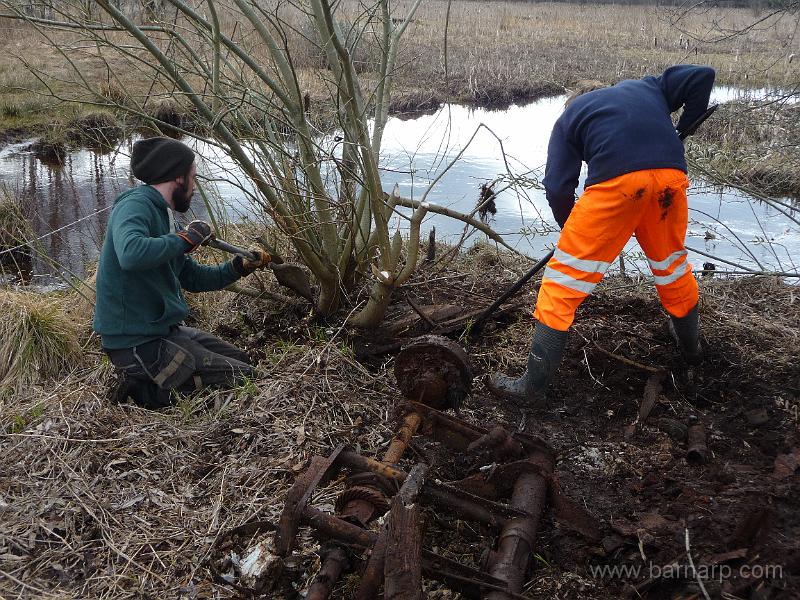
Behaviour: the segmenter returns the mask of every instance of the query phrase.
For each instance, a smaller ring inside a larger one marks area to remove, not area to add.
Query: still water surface
[[[447,168],[459,152],[464,152],[428,193],[426,200],[468,214],[478,201],[480,185],[508,174],[534,179],[542,175],[550,129],[563,108],[564,97],[553,97],[523,106],[513,106],[501,112],[447,104],[434,113],[407,119],[391,118],[384,134],[382,163],[384,188],[389,191],[397,183],[403,196],[420,199],[435,178]],[[84,274],[85,265],[96,258],[114,196],[136,184],[129,174],[130,139],[104,155],[87,149],[70,152],[62,166],[45,165],[34,154],[31,141],[0,148],[0,183],[19,198],[37,236],[45,254],[78,275]],[[758,268],[750,251],[765,269],[796,271],[800,262],[800,230],[782,214],[736,190],[714,187],[692,176],[692,186],[689,191],[690,222],[686,245],[751,268]],[[541,256],[557,239],[557,232],[547,233],[542,219],[553,223],[543,191],[530,188],[500,192],[496,199],[497,212],[490,224],[516,249],[533,257]],[[231,161],[218,148],[195,142],[196,152],[203,158],[199,171],[210,179],[228,179],[216,182],[217,194],[224,199],[229,220],[258,219],[241,188],[248,188],[247,182],[239,179]],[[463,223],[431,214],[423,226],[423,234],[435,225],[438,239],[455,241],[463,231]],[[33,283],[52,284],[56,270],[47,259],[39,257],[33,260]],[[630,269],[642,269],[638,246],[633,240],[626,248],[626,261]],[[745,92],[729,88],[717,88],[714,101],[726,102]],[[207,215],[198,196],[192,204],[197,217]],[[697,268],[710,259],[690,252],[692,262]],[[391,224],[402,229],[406,222],[398,218]],[[337,143],[330,139],[319,142],[332,148]],[[472,233],[468,244],[484,235]]]

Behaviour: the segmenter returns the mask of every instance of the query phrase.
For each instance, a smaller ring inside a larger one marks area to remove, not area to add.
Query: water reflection
[[[435,114],[422,116],[413,122],[391,119],[384,134],[385,170],[384,181],[387,188],[397,183],[403,196],[419,198],[450,161],[470,142],[461,159],[445,173],[426,200],[465,212],[472,210],[479,196],[479,186],[507,171],[534,177],[543,173],[548,139],[553,124],[562,111],[565,96],[542,100],[522,107],[517,106],[501,112],[457,106],[444,107]],[[752,268],[797,270],[796,257],[800,255],[800,230],[780,212],[736,190],[715,187],[696,177],[691,177],[692,185],[689,191],[690,221],[687,244],[700,250]],[[550,220],[550,211],[542,190],[529,189],[521,193],[511,190],[500,192],[496,198],[497,212],[491,225],[511,243],[525,253],[539,256],[558,239],[557,232],[532,235],[527,228],[541,229],[541,217]],[[461,226],[443,217],[430,217],[428,223],[443,232],[453,234],[461,231]],[[723,87],[715,91],[712,102],[721,102],[737,97],[736,90]],[[626,253],[639,254],[638,245],[632,240],[626,247]],[[707,258],[692,252],[692,263],[699,267]],[[587,171],[584,164],[579,190],[583,185]],[[632,266],[643,266],[643,262],[634,260]]]
[[[498,111],[451,105],[413,119],[390,118],[385,131],[381,165],[385,189],[390,190],[397,183],[403,196],[419,200],[435,178],[442,176],[425,199],[461,212],[470,212],[478,199],[481,184],[506,176],[534,181],[542,174],[550,131],[563,106],[564,97],[557,97]],[[32,142],[0,148],[0,184],[17,197],[37,237],[41,237],[32,265],[35,283],[51,282],[55,271],[47,256],[81,276],[97,255],[114,197],[136,183],[129,176],[130,139],[105,154],[88,150],[71,151],[55,162],[39,160],[36,146]],[[694,177],[690,193],[690,223],[687,245],[754,268],[757,260],[766,269],[796,270],[793,257],[800,256],[800,231],[783,214],[735,190],[715,188]],[[558,237],[542,222],[551,218],[543,192],[531,186],[519,190],[505,189],[503,180],[495,185],[497,211],[491,225],[519,250],[534,256],[541,255]],[[247,197],[252,187],[219,148],[195,142],[195,150],[202,159],[199,172],[216,183],[219,197],[226,199],[223,213],[215,216],[232,220],[264,218]],[[439,239],[457,240],[464,224],[438,215],[429,215],[423,226],[424,231],[435,225]],[[731,100],[736,94],[736,89],[720,87],[715,90],[715,101]],[[194,215],[206,215],[202,200],[198,197],[193,204]],[[709,259],[696,255],[691,258],[696,267]],[[626,249],[634,257],[639,249],[632,241]],[[392,225],[403,228],[406,222],[398,218]],[[332,139],[320,143],[336,146]],[[631,266],[643,264],[632,259]],[[460,160],[450,164],[460,152]]]

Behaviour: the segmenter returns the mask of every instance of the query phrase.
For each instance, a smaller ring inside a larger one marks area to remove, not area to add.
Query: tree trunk
[[[349,321],[351,325],[358,328],[367,329],[377,327],[382,321],[389,305],[394,287],[377,281],[372,288],[369,299],[365,307]]]
[[[316,301],[314,309],[315,315],[319,317],[326,317],[334,313],[339,307],[341,300],[341,292],[339,284],[336,280],[330,281],[324,281],[320,280],[319,294]]]

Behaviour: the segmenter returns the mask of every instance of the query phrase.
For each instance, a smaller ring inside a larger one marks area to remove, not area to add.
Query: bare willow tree
[[[427,192],[417,202],[383,191],[379,167],[382,137],[386,126],[400,40],[422,0],[414,0],[404,15],[394,15],[390,0],[368,0],[350,4],[351,12],[345,15],[343,3],[326,0],[269,3],[247,0],[166,1],[165,21],[136,19],[120,1],[99,0],[88,9],[85,2],[51,2],[50,19],[31,17],[14,2],[3,3],[38,30],[62,55],[91,96],[90,102],[144,115],[153,87],[144,95],[109,93],[110,88],[126,90],[132,77],[119,69],[140,69],[137,77],[165,83],[173,96],[190,105],[203,128],[183,132],[221,147],[234,161],[252,185],[242,187],[252,201],[286,235],[318,283],[317,313],[326,316],[337,310],[345,299],[370,279],[370,297],[350,321],[357,327],[371,327],[382,321],[393,291],[411,276],[418,262],[420,223],[429,210],[465,220],[502,244],[500,236],[475,219],[426,203]],[[323,131],[309,108],[308,84],[297,64],[298,38],[319,57],[317,92],[322,89],[335,120],[334,133]],[[96,50],[95,59],[105,63],[106,85],[89,77],[53,31],[72,31],[85,47],[88,41]],[[359,75],[366,69],[353,57],[361,40],[368,36],[372,45],[369,79]],[[399,205],[412,209],[407,238],[389,224]]]

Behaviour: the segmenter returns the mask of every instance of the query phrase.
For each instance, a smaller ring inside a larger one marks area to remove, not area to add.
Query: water
[[[437,204],[464,213],[470,212],[478,201],[480,185],[505,175],[535,180],[542,175],[550,129],[563,108],[564,97],[556,97],[498,112],[449,104],[432,114],[407,119],[391,118],[385,130],[381,166],[385,190],[398,185],[402,196]],[[39,242],[31,266],[33,283],[52,284],[57,270],[51,259],[80,276],[97,256],[114,196],[136,184],[129,176],[130,139],[107,154],[84,150],[69,153],[63,166],[47,165],[36,157],[31,142],[0,148],[0,183],[20,199]],[[796,270],[800,247],[800,229],[774,209],[735,190],[714,187],[693,176],[689,192],[690,220],[687,245],[749,268],[759,268],[756,260],[767,270]],[[497,212],[490,224],[513,247],[530,256],[540,256],[558,240],[543,191],[530,187],[499,192],[496,199]],[[217,147],[195,142],[196,153],[203,157],[199,172],[214,181],[219,196],[225,199],[226,219],[237,221],[246,218],[263,220],[246,199],[250,184],[239,176],[231,161]],[[423,224],[423,236],[434,225],[439,240],[456,241],[465,229],[463,223],[431,213]],[[644,265],[634,240],[624,250],[628,268],[641,269]],[[728,101],[737,97],[737,89],[718,87],[713,101]],[[193,203],[194,216],[204,217],[208,214],[198,196]],[[696,268],[712,259],[689,253]],[[406,220],[394,218],[391,226],[406,229]],[[473,232],[466,244],[485,236]],[[427,190],[437,176],[442,176],[431,190]],[[320,141],[334,147],[333,139]],[[450,165],[459,152],[463,152],[459,160]],[[505,187],[501,181],[494,189]]]

